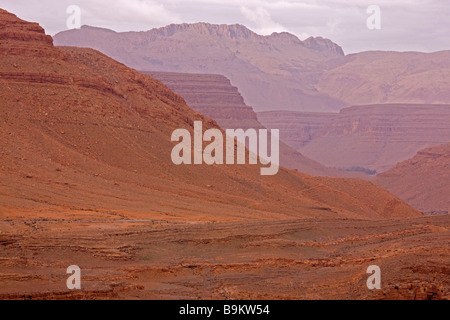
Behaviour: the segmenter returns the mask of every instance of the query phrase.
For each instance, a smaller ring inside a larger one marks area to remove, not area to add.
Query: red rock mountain
[[[94,48],[137,70],[224,74],[239,88],[246,102],[258,111],[278,110],[328,112],[335,112],[344,107],[355,105],[402,103],[417,104],[450,104],[450,51],[430,53],[404,52],[365,52],[344,56],[342,49],[332,41],[318,37],[302,41],[288,33],[275,33],[269,36],[261,36],[240,25],[214,25],[205,23],[170,25],[169,26],[144,32],[117,33],[110,30],[85,26],[80,29],[61,32],[55,36],[55,44],[60,45],[69,45]]]
[[[184,98],[189,106],[195,110],[216,120],[223,129],[260,129],[265,128],[257,119],[257,115],[250,106],[246,105],[243,98],[237,88],[231,85],[230,80],[221,75],[154,72],[144,72],[167,85],[171,89]],[[304,156],[280,140],[280,164],[285,167],[291,169],[295,169],[301,172],[313,175],[321,176],[344,177],[353,177],[357,175],[331,168],[328,168]]]
[[[400,197],[416,208],[428,214],[450,214],[450,143],[445,144],[425,149],[419,152],[412,158],[398,164],[393,168],[377,176],[376,183],[384,187]]]
[[[259,113],[258,118],[262,124],[269,128],[280,128],[281,139],[303,154],[325,165],[343,168],[361,167],[381,172],[393,167],[396,163],[411,158],[421,149],[450,141],[450,105],[423,105],[392,104],[386,105],[355,106],[343,109],[340,113],[334,114],[278,112]]]
[[[321,110],[337,110],[343,103],[319,93],[310,85],[312,79],[316,79],[318,71],[322,68],[318,64],[327,60],[343,56],[343,52],[340,47],[328,40],[320,38],[311,38],[303,42],[290,33],[275,33],[269,36],[260,36],[241,25],[216,25],[204,23],[191,24],[172,25],[144,32],[117,33],[110,30],[85,26],[78,30],[65,31],[55,35],[55,44],[61,46],[74,46],[94,48],[123,63],[138,70],[195,73],[224,74],[243,94],[246,102],[260,111],[280,107],[291,107],[295,110],[310,108]]]
[[[248,106],[245,102],[237,87],[233,86],[228,78],[222,75],[208,74],[176,73],[166,72],[142,72],[162,82],[175,92],[184,98],[189,106],[198,112],[214,119],[224,128],[234,128],[237,122],[244,128],[260,128],[263,126],[257,121],[257,116],[252,107]]]
[[[175,166],[169,158],[174,144],[170,140],[173,129],[181,128],[192,129],[194,119],[202,121],[205,128],[218,128],[216,122],[190,109],[183,99],[157,80],[131,69],[92,49],[54,47],[51,40],[38,25],[28,23],[5,11],[0,9],[0,142],[0,205],[3,219],[43,219],[56,215],[62,219],[74,219],[87,215],[119,218],[135,218],[204,221],[215,221],[293,217],[349,217],[374,218],[416,216],[420,214],[391,194],[371,183],[355,179],[315,178],[281,168],[277,176],[261,177],[259,166],[194,165],[188,166]]]

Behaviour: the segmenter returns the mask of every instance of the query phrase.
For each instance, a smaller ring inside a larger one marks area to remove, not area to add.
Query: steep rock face
[[[398,164],[393,168],[377,176],[375,182],[400,197],[419,210],[427,214],[450,214],[450,143],[445,144],[425,149],[419,152],[412,158]]]
[[[267,128],[280,127],[282,139],[301,153],[327,166],[350,169],[356,167],[382,172],[392,167],[397,163],[411,157],[421,149],[450,141],[450,105],[411,105],[399,104],[392,105],[357,106],[343,109],[339,114],[282,113],[278,112],[257,114],[259,119]]]
[[[3,40],[7,42],[13,42],[18,43],[15,41],[25,41],[29,43],[33,42],[35,44],[49,47],[53,45],[53,41],[52,36],[46,35],[42,27],[40,27],[38,23],[29,23],[19,19],[12,15],[8,15],[4,9],[0,9],[0,13],[2,16],[2,20],[0,20],[0,40]],[[5,49],[5,44],[2,44],[2,48]]]
[[[246,105],[243,98],[236,87],[232,86],[230,80],[221,75],[197,74],[169,73],[159,72],[143,72],[162,82],[175,92],[184,98],[188,105],[195,110],[218,121],[225,120],[256,121],[257,119],[256,114],[251,107]]]
[[[52,48],[53,44],[53,40],[51,36],[45,34],[43,28],[36,23],[28,23],[15,18],[15,16],[9,15],[4,10],[0,8],[0,14],[3,18],[0,22],[0,55],[2,56],[24,54],[31,56],[36,56],[55,57],[59,55]],[[8,76],[8,72],[10,77],[19,76],[14,68],[10,68],[6,73],[4,70],[4,76]],[[25,42],[28,45],[24,45]]]
[[[331,41],[320,38],[311,38],[304,42],[290,33],[277,33],[267,36],[258,35],[242,25],[216,25],[205,23],[170,25],[166,27],[143,32],[116,33],[108,30],[84,26],[79,30],[64,31],[55,36],[55,44],[63,46],[77,46],[94,48],[138,70],[191,73],[223,74],[233,82],[242,92],[246,102],[259,111],[282,107],[298,110],[337,110],[345,104],[316,91],[312,84],[317,78],[322,69],[318,64],[326,60],[341,57],[343,53],[342,49]]]
[[[216,120],[223,129],[261,129],[265,128],[257,119],[256,114],[251,107],[246,105],[243,98],[237,88],[231,85],[230,80],[221,75],[197,74],[170,73],[160,72],[142,72],[159,80],[165,84],[186,100],[187,104],[195,110]],[[291,169],[295,169],[307,174],[322,176],[345,177],[356,176],[349,173],[326,167],[317,162],[307,158],[280,140],[280,162],[282,166]]]

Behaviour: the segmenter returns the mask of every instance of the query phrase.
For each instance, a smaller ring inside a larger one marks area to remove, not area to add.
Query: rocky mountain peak
[[[188,32],[204,35],[222,37],[233,39],[241,38],[242,39],[256,38],[259,37],[258,35],[249,29],[242,25],[236,24],[231,25],[221,24],[222,25],[199,22],[200,23],[187,24],[189,23],[175,24],[171,24],[167,26],[160,28],[151,30],[148,32],[155,32],[162,36],[172,36],[177,33]]]
[[[338,45],[330,40],[320,37],[310,37],[303,41],[304,45],[309,48],[314,50],[321,51],[329,51],[339,56],[344,56],[344,52],[342,48]]]

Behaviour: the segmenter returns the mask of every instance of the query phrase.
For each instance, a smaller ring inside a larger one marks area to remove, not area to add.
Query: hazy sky
[[[117,31],[143,31],[173,23],[182,23],[205,22],[221,24],[243,24],[259,34],[269,34],[273,32],[287,31],[297,35],[302,40],[310,36],[320,36],[328,38],[342,46],[346,53],[370,50],[421,51],[427,52],[443,50],[450,50],[450,0],[306,0],[302,1],[292,0],[251,0],[245,1],[227,0],[54,0],[0,0],[0,7],[14,13],[23,19],[37,22],[46,29],[47,33],[53,35],[58,32],[67,29],[66,22],[69,15],[66,11],[69,5],[78,5],[81,10],[81,24],[108,28]],[[369,30],[366,23],[370,15],[366,11],[369,5],[377,5],[381,10],[381,30]]]

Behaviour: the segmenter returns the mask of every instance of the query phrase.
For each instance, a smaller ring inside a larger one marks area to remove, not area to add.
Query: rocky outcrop
[[[344,52],[342,48],[341,47],[330,40],[329,39],[325,39],[321,37],[310,37],[303,41],[303,44],[307,47],[317,51],[327,51],[332,53],[336,56],[344,56]]]
[[[412,158],[398,164],[393,168],[377,176],[375,182],[390,191],[416,208],[429,215],[438,214],[446,214],[450,213],[450,147],[450,143],[445,144],[425,149],[419,152]]]
[[[45,34],[44,29],[36,23],[29,23],[20,19],[4,10],[0,8],[0,55],[7,56],[25,54],[29,56],[61,58],[61,56],[53,50],[53,40],[51,36]],[[30,44],[31,45],[22,45],[25,43]]]
[[[53,40],[51,36],[45,34],[44,29],[40,27],[38,23],[30,23],[23,20],[19,19],[14,15],[0,8],[0,15],[2,19],[0,21],[0,41],[6,41],[7,43],[2,42],[2,49],[8,46],[8,42],[20,41],[33,42],[35,45],[38,44],[45,46],[52,46]]]
[[[421,149],[450,141],[450,105],[417,105],[397,104],[388,105],[357,106],[343,109],[340,113],[319,114],[282,112],[259,113],[258,117],[262,124],[269,128],[280,127],[281,139],[303,154],[327,166],[348,169],[355,169],[382,172],[392,167],[397,163],[411,157]]]
[[[243,98],[236,87],[232,86],[230,80],[221,75],[201,74],[173,73],[155,72],[143,72],[162,82],[175,92],[184,98],[188,105],[196,111],[212,118],[219,122],[223,120],[246,121],[252,122],[257,120],[256,114],[251,107],[246,105]]]

